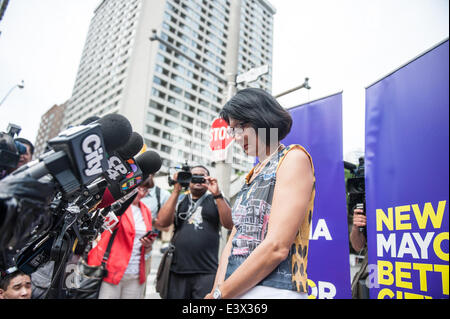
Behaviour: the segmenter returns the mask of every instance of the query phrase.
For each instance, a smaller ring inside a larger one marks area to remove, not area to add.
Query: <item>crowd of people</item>
[[[315,180],[313,160],[309,153],[300,145],[283,145],[280,141],[291,131],[292,117],[271,95],[260,89],[249,88],[240,91],[224,105],[220,115],[229,125],[228,133],[247,155],[258,157],[259,163],[246,175],[244,184],[232,206],[222,193],[217,179],[210,175],[209,169],[202,165],[192,165],[191,174],[204,178],[202,182],[191,182],[186,190],[176,181],[172,189],[166,190],[156,186],[152,175],[139,185],[137,197],[121,216],[113,231],[104,231],[96,240],[88,255],[88,265],[100,265],[108,249],[107,275],[103,279],[98,298],[144,298],[155,236],[145,236],[152,230],[162,240],[168,232],[175,249],[170,271],[168,294],[168,299],[281,298],[306,299],[308,291],[308,244],[315,197]],[[30,276],[18,270],[9,274],[2,273],[0,284],[0,298],[31,298],[33,282]],[[19,166],[30,161],[33,153],[33,144],[21,139],[28,151],[20,157]],[[222,226],[229,231],[227,244],[219,256],[220,233]],[[272,134],[274,127],[277,131],[276,139]],[[172,178],[177,181],[177,172]]]

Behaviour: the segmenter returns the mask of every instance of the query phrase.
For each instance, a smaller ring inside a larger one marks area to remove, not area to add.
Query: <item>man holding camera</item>
[[[175,227],[173,242],[175,249],[170,271],[168,299],[200,299],[210,292],[213,286],[218,265],[218,254],[220,238],[220,225],[230,230],[233,225],[231,215],[231,207],[220,192],[217,179],[210,177],[208,169],[202,166],[195,166],[190,168],[192,179],[188,186],[190,192],[180,196],[183,187],[177,180],[178,173],[175,173],[173,178],[175,182],[173,191],[166,203],[162,206],[154,225],[161,228],[167,227],[174,223]]]
[[[364,252],[364,259],[362,263],[359,271],[357,272],[352,280],[352,299],[368,299],[368,289],[365,283],[365,281],[368,276],[368,263],[367,240],[367,233],[366,229],[367,221],[364,208],[357,206],[353,211],[353,223],[350,235],[350,242],[354,250],[360,253]]]

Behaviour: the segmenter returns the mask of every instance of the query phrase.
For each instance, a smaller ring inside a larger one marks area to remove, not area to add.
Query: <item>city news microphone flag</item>
[[[449,298],[449,102],[449,43],[447,39],[430,50],[372,85],[366,88],[366,134],[365,157],[367,220],[369,263],[369,283],[371,299]]]
[[[308,271],[309,289],[308,294],[310,299],[344,299],[351,298],[351,284],[349,258],[349,247],[344,168],[343,164],[342,117],[342,92],[289,109],[293,119],[292,132],[281,142],[285,145],[294,144],[301,144],[310,154],[314,163],[316,182],[316,194],[311,228],[308,257]]]

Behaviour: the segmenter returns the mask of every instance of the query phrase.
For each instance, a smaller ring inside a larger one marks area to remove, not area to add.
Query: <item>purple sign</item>
[[[316,186],[316,196],[311,228],[308,261],[309,299],[351,298],[351,284],[349,260],[349,246],[343,158],[342,129],[342,93],[327,97],[295,107],[289,110],[293,119],[293,124],[290,134],[281,142],[286,145],[293,144],[300,144],[311,154],[315,168]]]
[[[449,298],[449,217],[448,213],[449,197],[449,42],[447,40],[366,89],[366,192],[369,265],[369,277],[370,297],[381,299],[438,298]]]

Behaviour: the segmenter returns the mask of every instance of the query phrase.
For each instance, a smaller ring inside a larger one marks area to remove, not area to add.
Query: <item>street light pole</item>
[[[23,89],[24,87],[24,81],[22,80],[20,84],[17,84],[12,87],[5,96],[0,102],[0,107],[6,99],[12,92],[17,86],[19,89]]]
[[[279,98],[280,97],[288,94],[294,91],[298,90],[302,88],[311,89],[308,82],[309,80],[309,78],[305,78],[305,82],[302,85],[298,86],[286,91],[274,96],[275,98]]]
[[[227,79],[227,84],[226,101],[228,101],[237,93],[237,86],[236,81],[238,70],[239,47],[240,31],[241,7],[241,0],[231,0],[230,10],[229,27],[225,66]],[[219,186],[225,197],[230,198],[230,190],[232,167],[231,167],[233,152],[232,144],[225,152],[226,155],[224,160],[218,161],[216,163],[216,173]]]

